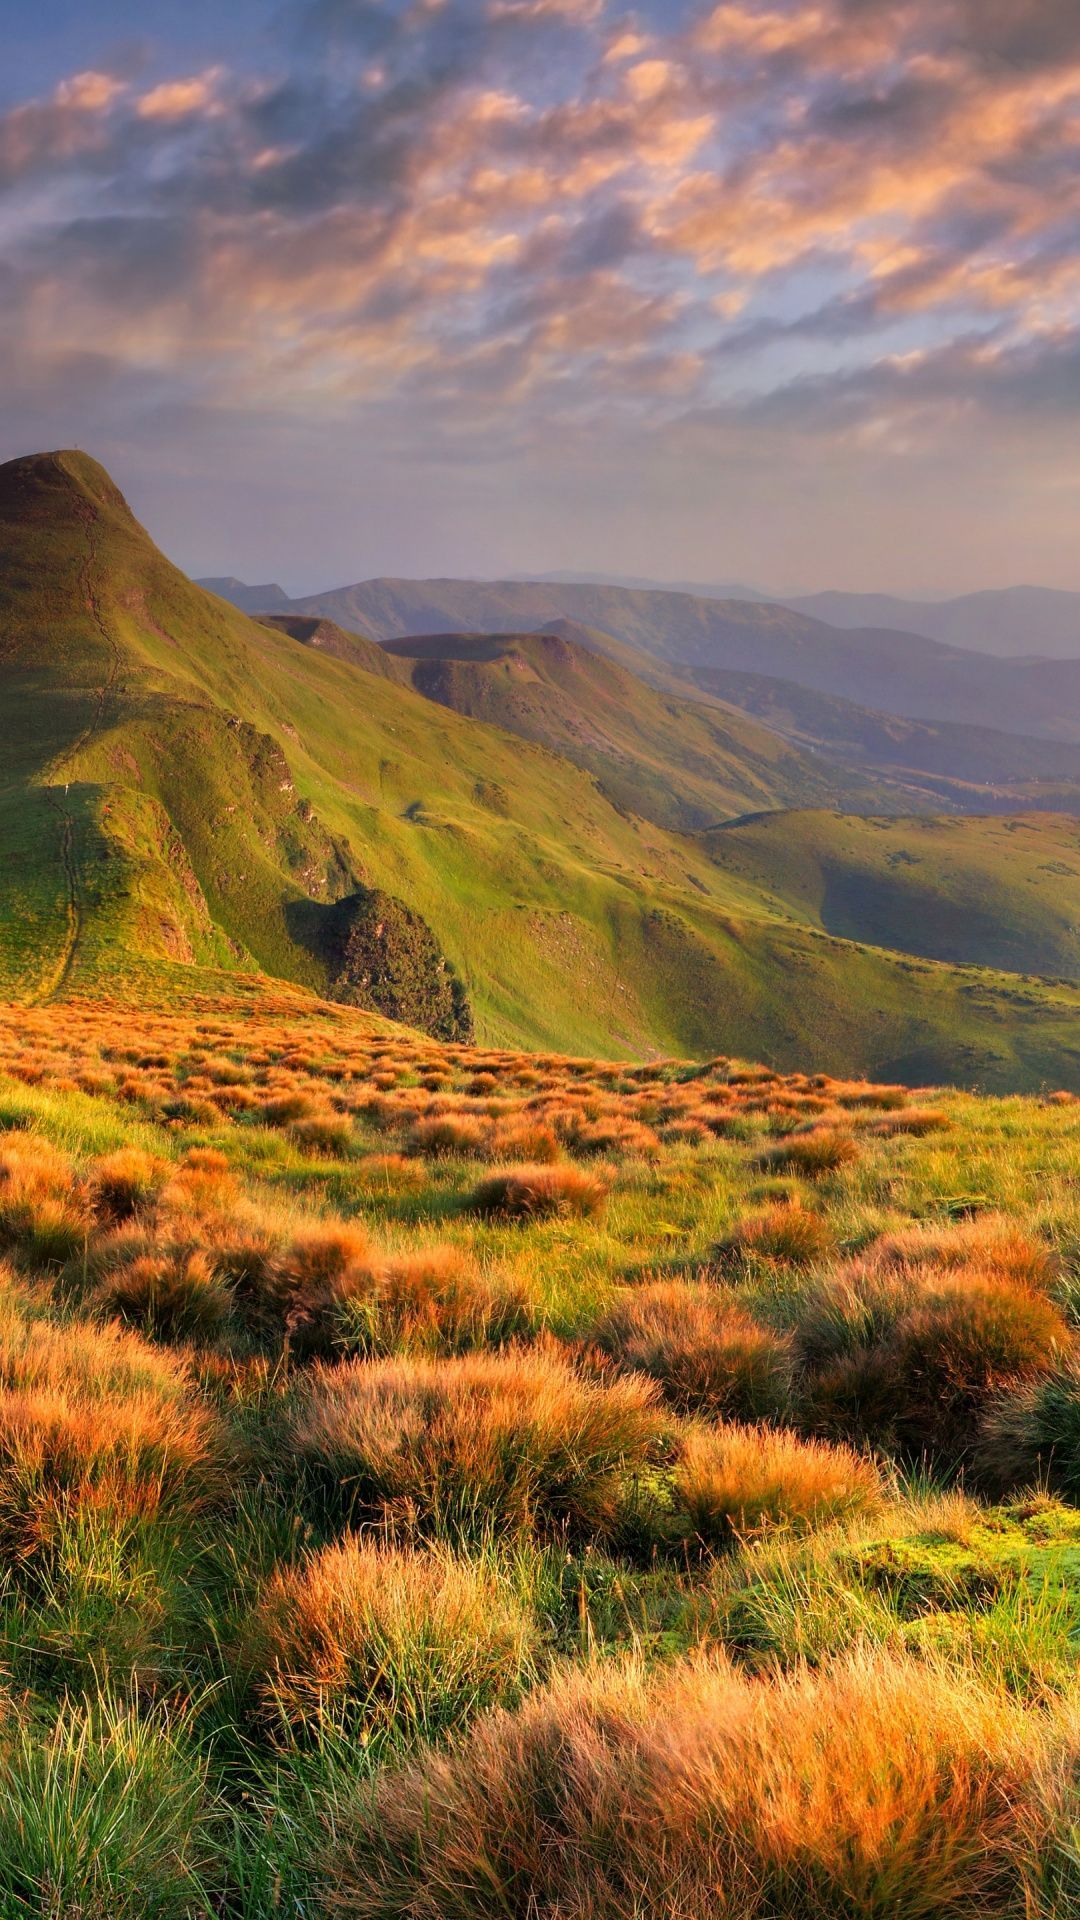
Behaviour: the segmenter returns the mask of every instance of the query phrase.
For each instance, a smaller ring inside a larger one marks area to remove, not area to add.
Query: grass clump
[[[983,1481],[1001,1492],[1043,1480],[1073,1502],[1080,1502],[1080,1357],[1069,1352],[1043,1374],[1002,1393],[984,1414],[978,1450],[978,1468]]]
[[[149,1208],[159,1195],[169,1175],[168,1163],[142,1149],[127,1146],[101,1157],[90,1170],[89,1187],[91,1203],[98,1218],[114,1224],[122,1223]]]
[[[607,1199],[608,1187],[604,1180],[574,1166],[539,1164],[519,1166],[496,1173],[479,1183],[472,1195],[471,1206],[479,1215],[522,1221],[559,1217],[593,1217],[601,1211]]]
[[[910,1453],[924,1449],[948,1458],[961,1458],[969,1451],[979,1418],[993,1397],[1009,1384],[1047,1373],[1071,1343],[1069,1332],[1053,1305],[1040,1296],[972,1273],[941,1284],[916,1306],[897,1331],[894,1347],[898,1400],[896,1429],[901,1442]]]
[[[815,1180],[839,1171],[859,1159],[859,1147],[851,1135],[833,1128],[823,1126],[787,1136],[762,1154],[760,1163],[765,1170],[790,1172],[809,1180]]]
[[[404,1551],[353,1537],[311,1556],[298,1567],[275,1572],[246,1624],[239,1658],[262,1719],[294,1731],[314,1732],[327,1722],[366,1744],[376,1739],[404,1742],[433,1737],[460,1725],[478,1710],[513,1697],[531,1663],[535,1636],[528,1612],[486,1567],[434,1550]]]
[[[682,1663],[650,1681],[634,1666],[567,1675],[511,1713],[485,1718],[459,1752],[423,1760],[382,1780],[375,1793],[357,1792],[341,1814],[331,1865],[337,1909],[355,1920],[397,1920],[403,1912],[452,1920],[493,1920],[507,1912],[588,1913],[592,1920],[668,1920],[672,1914],[739,1916],[739,1920],[874,1920],[1003,1920],[1020,1913],[1054,1814],[1042,1804],[1044,1768],[1068,1747],[1068,1733],[1033,1725],[997,1690],[935,1673],[913,1660],[880,1655],[849,1658],[818,1674],[804,1671],[768,1683],[749,1679],[722,1660]]]
[[[761,1263],[802,1270],[822,1265],[836,1254],[836,1239],[831,1223],[821,1214],[794,1201],[789,1204],[781,1202],[740,1221],[727,1238],[719,1243],[713,1253],[714,1260],[724,1268]]]
[[[148,1254],[117,1266],[102,1279],[94,1293],[95,1304],[105,1316],[139,1328],[156,1340],[177,1341],[192,1339],[212,1342],[228,1323],[232,1299],[212,1260],[201,1250],[174,1249],[160,1254]]]
[[[330,1355],[339,1341],[344,1310],[351,1299],[365,1295],[370,1285],[371,1246],[366,1229],[359,1222],[314,1221],[295,1232],[283,1249],[263,1260],[261,1245],[256,1241],[250,1275],[236,1287],[247,1324],[256,1332],[275,1338],[287,1338],[293,1351],[302,1356]]]
[[[767,1528],[780,1526],[799,1531],[834,1520],[871,1511],[881,1504],[884,1492],[881,1477],[872,1461],[848,1448],[805,1439],[781,1430],[734,1424],[690,1429],[681,1446],[675,1472],[675,1499],[687,1515],[691,1533],[705,1545],[722,1545]]]
[[[582,1376],[551,1347],[440,1360],[394,1359],[320,1368],[297,1395],[288,1438],[295,1459],[314,1481],[320,1498],[352,1519],[364,1517],[481,1537],[495,1528],[557,1537],[603,1539],[615,1537],[633,1505],[637,1482],[647,1473],[665,1429],[651,1382],[628,1377],[603,1385]]]
[[[51,1726],[44,1727],[9,1708],[0,1723],[0,1910],[12,1918],[47,1915],[53,1920],[187,1920],[211,1909],[221,1852],[221,1828],[205,1760],[182,1723],[172,1726],[163,1713],[147,1715],[105,1697],[83,1705],[65,1701]]]
[[[924,1269],[868,1263],[854,1265],[820,1284],[803,1305],[794,1329],[795,1354],[802,1370],[799,1394],[801,1417],[816,1431],[899,1449],[909,1458],[927,1457],[945,1467],[956,1467],[970,1456],[982,1416],[1005,1387],[1049,1372],[1074,1341],[1061,1315],[1046,1296],[977,1271]]]
[[[409,1148],[414,1154],[431,1156],[454,1155],[468,1156],[483,1153],[491,1132],[490,1124],[471,1114],[457,1114],[443,1114],[419,1119],[412,1128],[408,1137]]]
[[[385,1257],[373,1264],[369,1292],[355,1295],[345,1305],[341,1320],[341,1345],[370,1354],[451,1354],[504,1346],[535,1333],[539,1317],[526,1283],[515,1275],[482,1268],[466,1251],[452,1246],[435,1246]]]
[[[0,1534],[13,1550],[31,1554],[48,1536],[57,1515],[86,1504],[108,1509],[119,1519],[150,1514],[177,1515],[192,1512],[221,1490],[224,1461],[220,1429],[207,1407],[191,1392],[188,1371],[180,1359],[148,1345],[137,1334],[76,1323],[60,1325],[28,1315],[11,1292],[0,1297]]]
[[[1015,1285],[1036,1290],[1048,1290],[1058,1277],[1059,1262],[1046,1246],[1014,1220],[995,1212],[956,1221],[924,1222],[881,1236],[872,1247],[872,1258],[884,1268],[929,1268],[946,1271],[973,1269]]]
[[[791,1384],[790,1348],[786,1339],[757,1323],[734,1299],[708,1284],[659,1282],[624,1290],[593,1331],[597,1346],[623,1370],[645,1373],[657,1382],[669,1404],[682,1413],[696,1413],[742,1420],[766,1420],[780,1417],[789,1401]]]

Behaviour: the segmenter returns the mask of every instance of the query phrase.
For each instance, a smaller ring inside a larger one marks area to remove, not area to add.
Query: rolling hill
[[[807,810],[791,817],[774,813],[731,824],[706,837],[722,870],[758,888],[800,921],[844,938],[958,964],[979,961],[1011,972],[1080,978],[1080,821],[1048,815],[1003,818],[870,818]]]
[[[670,667],[749,672],[793,681],[816,691],[903,716],[981,726],[1074,742],[1080,741],[1080,659],[1023,661],[993,659],[916,634],[875,627],[841,629],[785,606],[595,585],[526,582],[412,581],[383,579],[294,601],[292,611],[330,620],[378,641],[451,632],[532,632],[562,619],[605,632]]]
[[[828,932],[754,879],[720,863],[706,839],[667,831],[611,802],[594,776],[558,752],[437,704],[397,678],[252,619],[189,582],[160,553],[103,470],[83,454],[58,452],[0,467],[0,840],[4,893],[0,922],[0,974],[6,993],[30,1002],[89,992],[165,998],[222,991],[260,973],[325,993],[335,988],[332,947],[346,903],[386,897],[435,973],[448,962],[467,995],[479,1037],[618,1054],[733,1052],[777,1062],[1005,1087],[1080,1083],[1080,995],[1073,988],[909,956]]]
[[[775,806],[811,806],[832,801],[869,811],[888,803],[884,789],[785,741],[732,707],[670,696],[650,686],[620,662],[595,651],[600,636],[564,623],[559,633],[433,636],[386,643],[385,653],[406,668],[413,687],[431,700],[550,748],[591,772],[617,806],[675,830],[700,830],[734,814]],[[619,648],[624,660],[634,659],[631,650]]]

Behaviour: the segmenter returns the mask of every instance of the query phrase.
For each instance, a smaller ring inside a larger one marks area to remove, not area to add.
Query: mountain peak
[[[292,603],[284,589],[276,582],[252,585],[234,576],[216,577],[198,577],[195,584],[231,603],[242,611],[255,615],[284,612],[291,609]]]
[[[94,458],[78,449],[63,449],[22,456],[0,465],[0,519],[22,523],[63,522],[88,507],[136,530],[139,526],[126,500],[106,469]]]

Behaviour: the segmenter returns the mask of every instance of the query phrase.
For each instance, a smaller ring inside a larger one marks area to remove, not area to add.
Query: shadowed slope
[[[991,965],[1017,972],[1080,978],[1080,822],[1060,816],[868,819],[825,812],[805,812],[795,815],[757,816],[707,836],[707,843],[724,870],[756,885],[804,921],[846,938],[959,964]]]

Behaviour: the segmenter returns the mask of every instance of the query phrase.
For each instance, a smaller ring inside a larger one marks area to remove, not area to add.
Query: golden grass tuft
[[[374,1737],[430,1738],[460,1724],[479,1709],[512,1697],[532,1654],[534,1636],[530,1616],[487,1569],[443,1552],[399,1550],[351,1536],[272,1576],[246,1624],[238,1663],[252,1690],[260,1718],[295,1730],[314,1729],[327,1719],[366,1744]]]
[[[821,1178],[855,1162],[859,1156],[859,1148],[851,1135],[826,1126],[816,1126],[806,1132],[789,1135],[761,1154],[760,1163],[766,1170],[789,1171],[809,1180]]]
[[[666,1400],[679,1412],[706,1414],[737,1420],[761,1420],[779,1417],[789,1400],[791,1385],[790,1349],[787,1340],[757,1323],[733,1298],[712,1285],[659,1282],[623,1290],[593,1331],[596,1343],[621,1369],[645,1373],[659,1384]]]
[[[796,1201],[789,1203],[781,1202],[739,1221],[727,1238],[715,1248],[713,1258],[723,1266],[761,1262],[799,1269],[808,1269],[825,1263],[836,1254],[835,1230],[824,1216]]]
[[[522,1165],[495,1173],[480,1183],[474,1191],[471,1200],[472,1209],[481,1215],[523,1221],[556,1217],[585,1217],[598,1215],[607,1201],[608,1185],[603,1179],[569,1165]]]
[[[616,1535],[632,1498],[637,1476],[648,1467],[665,1429],[651,1382],[627,1377],[603,1386],[578,1374],[552,1346],[498,1354],[484,1353],[443,1360],[399,1358],[318,1368],[296,1398],[290,1422],[291,1450],[318,1486],[320,1497],[358,1517],[410,1519],[458,1532],[485,1533],[492,1528],[598,1540]]]
[[[221,1491],[223,1450],[218,1423],[195,1395],[184,1363],[129,1332],[75,1322],[61,1326],[29,1315],[9,1282],[0,1294],[0,1533],[16,1551],[25,1552],[36,1546],[60,1503],[66,1508],[89,1500],[120,1516],[192,1510]]]
[[[146,1210],[158,1196],[169,1176],[169,1166],[167,1162],[141,1149],[128,1147],[119,1149],[98,1159],[90,1168],[89,1187],[91,1203],[97,1216],[106,1222],[121,1223]]]
[[[476,1155],[483,1152],[489,1140],[491,1131],[490,1124],[473,1115],[463,1113],[455,1114],[446,1113],[417,1120],[408,1135],[408,1147],[413,1153],[427,1156]]]
[[[106,1273],[95,1291],[94,1300],[99,1311],[130,1326],[138,1327],[156,1340],[213,1340],[222,1330],[230,1317],[230,1294],[211,1258],[202,1249],[175,1248],[134,1258]]]
[[[722,1658],[681,1662],[650,1679],[638,1665],[563,1674],[512,1713],[497,1711],[479,1723],[461,1749],[385,1775],[374,1792],[358,1788],[340,1817],[329,1866],[335,1911],[354,1920],[493,1920],[498,1913],[587,1915],[589,1920],[835,1920],[842,1916],[900,1920],[1008,1920],[1028,1910],[1038,1848],[1053,1818],[1044,1783],[1060,1754],[1062,1775],[1074,1742],[1067,1727],[1030,1721],[1016,1703],[988,1686],[936,1672],[910,1658],[866,1654],[773,1680],[750,1679]]]
[[[502,1346],[533,1333],[539,1320],[526,1285],[514,1275],[481,1268],[471,1254],[452,1246],[435,1246],[387,1256],[372,1263],[369,1291],[352,1297],[343,1315],[343,1339],[371,1354],[412,1353],[449,1354]]]
[[[692,1427],[681,1445],[675,1480],[676,1499],[687,1512],[693,1534],[705,1545],[722,1545],[770,1526],[799,1530],[873,1510],[884,1498],[880,1475],[871,1461],[848,1448],[800,1438],[791,1433],[761,1426]]]
[[[366,1229],[357,1221],[324,1221],[307,1226],[295,1234],[280,1256],[270,1265],[263,1292],[249,1295],[249,1317],[254,1326],[285,1333],[298,1353],[330,1353],[340,1335],[342,1310],[353,1297],[365,1295],[370,1286],[370,1243]]]
[[[1060,1262],[1048,1248],[1013,1219],[999,1213],[987,1213],[956,1221],[920,1222],[878,1238],[868,1256],[888,1268],[928,1267],[941,1270],[973,1268],[1023,1287],[1042,1289],[1051,1287],[1060,1273]]]

